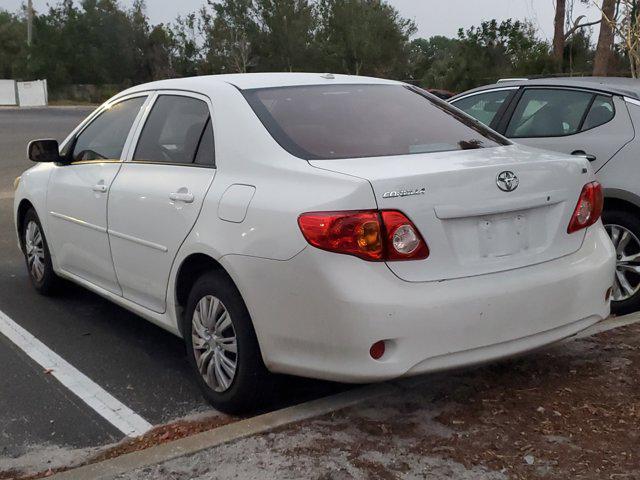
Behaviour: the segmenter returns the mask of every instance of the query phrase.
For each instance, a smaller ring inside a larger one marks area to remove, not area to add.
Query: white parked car
[[[33,285],[42,293],[52,292],[60,277],[74,281],[184,338],[204,396],[218,409],[235,412],[252,408],[265,397],[270,371],[347,382],[377,381],[487,361],[534,349],[573,335],[608,316],[615,264],[614,250],[600,220],[602,193],[587,160],[514,145],[442,101],[402,83],[363,77],[309,74],[254,74],[191,78],[156,82],[128,89],[98,108],[60,146],[52,139],[31,142],[29,158],[39,163],[18,180],[14,217]]]

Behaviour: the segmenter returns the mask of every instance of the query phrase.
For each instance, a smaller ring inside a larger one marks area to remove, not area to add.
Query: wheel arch
[[[640,218],[640,197],[636,197],[635,195],[628,192],[622,192],[622,195],[614,191],[613,192],[605,190],[604,207],[604,211],[619,210],[624,211],[635,215]]]
[[[35,208],[31,201],[25,198],[21,200],[18,207],[16,211],[16,219],[15,219],[19,242],[21,248],[24,252],[24,240],[22,234],[23,229],[24,225],[24,220],[27,212],[32,208],[35,212]]]
[[[204,253],[192,253],[183,259],[177,271],[174,290],[175,305],[176,317],[180,334],[184,336],[183,327],[183,316],[191,289],[200,276],[207,272],[214,272],[228,279],[234,286],[239,291],[237,284],[223,266],[216,260],[212,257]]]

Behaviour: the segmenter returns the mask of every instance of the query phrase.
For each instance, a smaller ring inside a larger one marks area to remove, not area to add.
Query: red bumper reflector
[[[370,356],[375,360],[379,360],[384,355],[385,351],[385,342],[383,341],[378,341],[371,346],[370,351]]]

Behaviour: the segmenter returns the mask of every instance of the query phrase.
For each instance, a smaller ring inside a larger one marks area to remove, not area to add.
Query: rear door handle
[[[577,150],[572,152],[572,155],[579,156],[581,156],[587,159],[588,161],[593,162],[597,160],[596,156],[592,154],[588,154],[583,150]]]
[[[104,184],[104,182],[99,182],[99,183],[93,186],[92,189],[94,192],[101,193],[105,193],[109,190],[108,189],[107,185]]]
[[[170,200],[175,202],[192,203],[194,202],[194,195],[191,193],[187,191],[182,191],[182,188],[180,191],[169,194],[169,198]]]

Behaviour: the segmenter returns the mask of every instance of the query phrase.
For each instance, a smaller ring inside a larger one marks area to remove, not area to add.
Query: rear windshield
[[[323,85],[315,86],[284,87],[246,90],[243,94],[268,131],[281,146],[294,155],[307,160],[353,158],[414,154],[495,147],[510,144],[507,140],[454,109],[444,102],[427,96],[412,88],[399,85]]]

